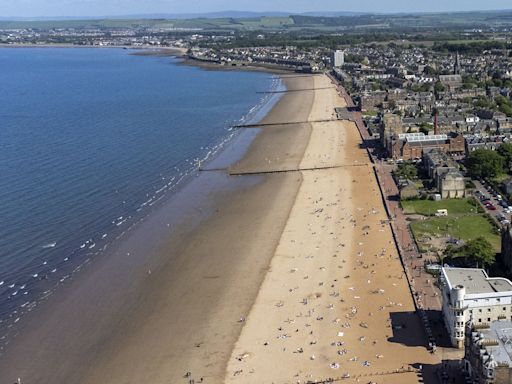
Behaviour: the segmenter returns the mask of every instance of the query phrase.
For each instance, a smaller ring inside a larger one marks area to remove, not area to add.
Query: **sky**
[[[373,12],[427,12],[512,9],[512,2],[507,0],[375,0],[259,0],[0,0],[0,17],[69,16],[95,16],[164,13],[201,13],[231,10],[244,11],[279,11],[295,13],[314,11],[350,11]]]

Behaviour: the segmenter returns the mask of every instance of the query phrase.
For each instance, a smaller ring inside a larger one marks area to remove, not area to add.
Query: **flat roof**
[[[476,330],[473,332],[479,333],[483,339],[488,341],[493,340],[498,342],[498,345],[486,345],[484,347],[488,354],[493,356],[494,360],[498,363],[505,363],[509,366],[512,366],[512,321],[494,321],[490,323],[490,327]]]
[[[483,269],[471,268],[459,268],[445,267],[443,270],[445,277],[450,288],[460,285],[465,286],[467,294],[483,294],[488,293],[511,292],[512,295],[512,283],[510,280],[503,278],[489,278],[485,271]]]

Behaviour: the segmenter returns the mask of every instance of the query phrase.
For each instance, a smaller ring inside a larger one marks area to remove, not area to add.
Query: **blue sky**
[[[15,16],[83,16],[158,13],[194,13],[230,10],[253,11],[279,11],[294,12],[317,11],[354,11],[377,12],[400,12],[423,11],[433,12],[440,11],[471,10],[512,9],[512,2],[508,0],[431,0],[427,1],[423,0],[308,0],[0,0],[0,17]]]

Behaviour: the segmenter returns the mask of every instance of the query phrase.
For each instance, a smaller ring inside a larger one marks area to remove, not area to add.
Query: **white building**
[[[342,67],[344,64],[344,51],[340,50],[336,50],[333,54],[333,60],[332,62],[334,67]]]
[[[446,328],[450,336],[452,345],[458,348],[464,348],[465,328],[466,322],[471,318],[475,326],[488,325],[493,321],[502,320],[512,320],[512,282],[504,278],[489,278],[484,270],[472,268],[456,268],[446,267],[441,269],[441,279],[443,302],[442,310]]]

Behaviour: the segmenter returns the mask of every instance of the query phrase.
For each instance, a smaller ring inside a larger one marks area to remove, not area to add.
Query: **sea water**
[[[13,324],[76,274],[85,263],[92,262],[129,231],[141,216],[149,214],[161,200],[166,199],[202,165],[214,157],[238,133],[231,126],[251,119],[265,105],[269,104],[270,94],[260,93],[281,87],[278,79],[266,73],[227,71],[207,71],[178,64],[178,59],[167,57],[134,55],[131,50],[111,49],[94,49],[24,48],[20,49],[0,49],[0,352]]]

